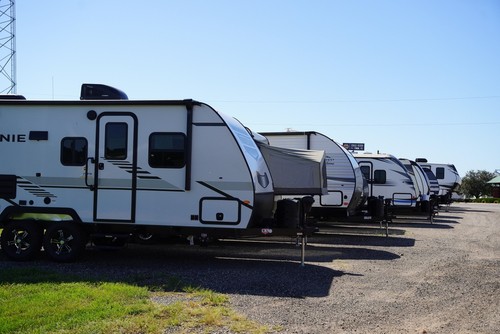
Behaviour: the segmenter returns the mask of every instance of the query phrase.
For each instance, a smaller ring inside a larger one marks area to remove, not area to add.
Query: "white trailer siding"
[[[69,102],[1,101],[0,106],[0,153],[2,160],[0,175],[17,175],[16,198],[0,198],[0,215],[5,209],[32,212],[76,213],[81,222],[103,224],[127,224],[157,226],[226,228],[244,229],[250,226],[254,219],[268,218],[272,216],[273,196],[271,175],[257,147],[241,124],[201,103],[182,101],[83,101]],[[62,162],[62,152],[74,151],[77,145],[85,145],[85,161],[69,165]],[[175,160],[181,157],[182,162],[176,167],[176,162],[162,161],[157,156]],[[160,147],[168,142],[170,154]],[[156,160],[165,165],[155,166]],[[156,151],[153,145],[160,145]]]
[[[419,188],[423,190],[421,192],[422,196],[431,196],[430,181],[427,176],[423,169],[415,162],[411,160],[411,164],[414,170],[417,180],[419,184]]]
[[[423,198],[427,200],[430,194],[430,185],[426,175],[420,166],[413,161],[408,159],[399,159],[407,169],[410,176],[411,177],[417,192],[417,196],[419,200]]]

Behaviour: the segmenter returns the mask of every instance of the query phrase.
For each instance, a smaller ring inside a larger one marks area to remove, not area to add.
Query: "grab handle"
[[[92,185],[88,183],[88,177],[89,171],[88,173],[89,167],[89,161],[93,164],[95,163],[95,159],[91,157],[90,157],[88,158],[87,158],[85,166],[85,185],[92,191],[94,190],[94,186],[92,183]]]

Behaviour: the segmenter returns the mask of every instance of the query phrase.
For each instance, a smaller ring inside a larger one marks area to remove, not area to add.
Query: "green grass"
[[[94,333],[99,334],[118,333],[122,334],[161,333],[170,328],[179,333],[209,333],[221,328],[226,328],[239,333],[269,333],[271,329],[248,320],[230,308],[228,297],[211,291],[182,285],[178,279],[165,278],[166,285],[145,286],[124,282],[110,282],[83,280],[77,277],[64,277],[57,273],[35,269],[8,269],[0,272],[0,334],[13,333],[33,334],[38,333],[75,334]],[[153,302],[151,297],[167,297],[173,302],[167,305]]]

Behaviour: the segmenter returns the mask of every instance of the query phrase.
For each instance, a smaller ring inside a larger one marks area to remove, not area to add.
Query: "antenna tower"
[[[16,94],[17,90],[16,77],[16,65],[15,30],[15,0],[0,0],[0,94]]]

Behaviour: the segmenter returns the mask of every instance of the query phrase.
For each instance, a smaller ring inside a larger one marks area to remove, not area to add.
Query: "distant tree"
[[[474,197],[478,198],[482,196],[490,196],[492,192],[492,188],[491,184],[486,183],[497,176],[493,173],[484,170],[480,170],[474,171],[472,170],[467,172],[465,177],[462,178],[462,182],[460,188],[461,192],[468,197]]]

